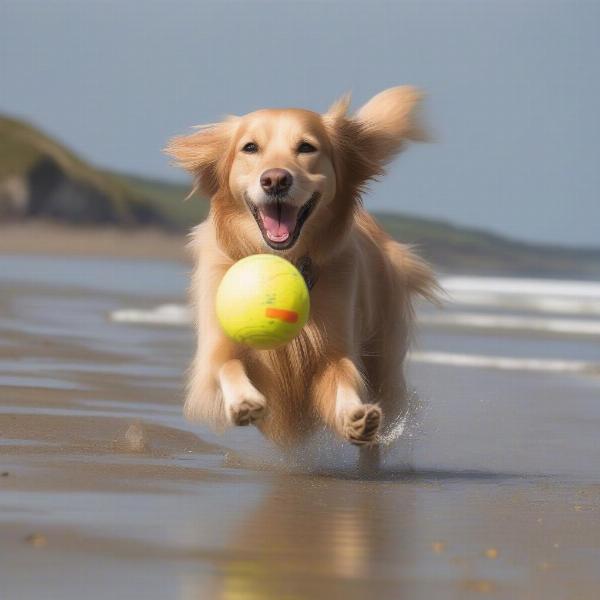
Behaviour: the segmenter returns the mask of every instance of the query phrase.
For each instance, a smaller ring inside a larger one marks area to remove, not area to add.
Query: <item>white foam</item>
[[[446,277],[441,279],[441,284],[448,293],[450,303],[471,306],[494,306],[550,313],[586,315],[600,315],[600,283],[595,282],[537,279],[475,277]]]
[[[544,279],[512,278],[482,277],[459,277],[449,276],[441,279],[442,286],[449,291],[490,292],[506,294],[535,295],[547,295],[567,297],[600,299],[600,282]]]
[[[577,373],[600,374],[600,363],[595,363],[583,361],[512,357],[436,352],[412,352],[409,358],[415,362],[473,368],[486,368],[490,369],[544,372]]]
[[[126,323],[153,324],[182,326],[192,323],[192,317],[190,309],[184,305],[170,304],[164,304],[151,309],[136,309],[138,308],[114,310],[110,314],[111,321]]]
[[[442,286],[448,293],[450,302],[458,305],[487,307],[492,306],[507,308],[533,310],[546,313],[588,315],[600,315],[600,282],[593,282],[539,279],[479,277],[457,277],[449,276],[441,279]],[[113,311],[110,316],[113,321],[121,322],[175,325],[188,325],[192,320],[190,310],[186,306],[174,304],[164,304],[151,309],[132,308]],[[582,326],[566,321],[562,324],[559,320],[556,331],[568,329],[578,331]],[[592,329],[596,330],[596,325],[592,325]]]
[[[500,294],[460,291],[451,291],[449,298],[450,304],[462,305],[472,307],[497,307],[507,309],[522,310],[545,313],[594,316],[600,315],[600,300],[562,297],[523,295]]]
[[[501,330],[519,332],[550,333],[554,334],[596,337],[600,336],[600,321],[588,319],[583,320],[533,317],[497,314],[472,313],[460,312],[436,313],[419,314],[419,322],[426,325],[433,326],[468,328],[491,330]]]

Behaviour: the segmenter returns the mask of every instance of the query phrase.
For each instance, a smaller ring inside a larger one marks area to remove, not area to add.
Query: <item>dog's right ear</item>
[[[193,175],[194,179],[194,186],[190,195],[199,190],[204,194],[211,196],[225,183],[227,175],[225,165],[229,147],[237,122],[237,117],[230,117],[220,123],[198,126],[198,131],[188,135],[176,136],[170,140],[164,151],[173,158],[176,165],[181,167]]]

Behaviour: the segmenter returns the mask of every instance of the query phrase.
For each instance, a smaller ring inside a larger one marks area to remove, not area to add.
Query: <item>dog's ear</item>
[[[426,141],[428,137],[418,118],[418,108],[423,95],[416,89],[410,86],[402,86],[385,90],[374,97],[353,115],[348,115],[350,96],[346,95],[332,105],[328,112],[323,115],[323,121],[329,133],[334,151],[334,160],[341,170],[346,166],[345,176],[352,179],[355,186],[361,186],[365,182],[382,174],[385,166],[395,155],[403,149],[407,141]]]
[[[363,134],[368,140],[369,148],[373,158],[383,165],[393,158],[402,149],[407,141],[426,141],[428,137],[420,120],[418,111],[423,95],[419,90],[410,86],[401,86],[388,89],[378,94],[359,109],[354,117],[362,126]]]
[[[188,135],[176,136],[170,140],[164,151],[174,159],[175,164],[181,167],[193,175],[194,179],[194,187],[190,195],[198,190],[211,197],[224,182],[226,177],[225,160],[237,121],[237,117],[230,117],[220,123],[198,126],[196,127],[197,131]]]

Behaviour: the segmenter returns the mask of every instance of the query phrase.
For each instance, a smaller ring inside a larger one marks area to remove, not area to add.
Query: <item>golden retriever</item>
[[[282,446],[296,443],[323,423],[354,445],[376,445],[383,416],[391,421],[405,410],[407,401],[402,365],[406,353],[413,319],[412,302],[416,294],[432,299],[436,284],[430,268],[407,247],[392,240],[365,210],[360,201],[367,182],[382,175],[385,164],[411,140],[424,139],[415,114],[421,95],[414,88],[402,85],[377,95],[353,115],[348,114],[349,96],[338,101],[324,114],[298,109],[265,109],[198,128],[193,134],[172,138],[166,150],[179,165],[194,175],[194,187],[212,199],[208,218],[193,230],[190,243],[195,262],[191,291],[199,344],[192,364],[185,407],[186,417],[218,424],[255,425],[270,439]],[[222,276],[235,261],[256,253],[275,253],[297,265],[310,286],[311,315],[298,338],[276,350],[256,350],[238,345],[225,336],[216,320],[215,295]]]

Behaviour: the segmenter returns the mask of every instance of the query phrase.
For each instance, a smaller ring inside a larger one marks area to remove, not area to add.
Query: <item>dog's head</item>
[[[396,87],[378,94],[354,115],[348,115],[349,97],[344,97],[323,114],[297,109],[260,110],[241,117],[230,117],[220,123],[200,127],[197,132],[172,139],[166,150],[178,164],[193,174],[196,188],[212,198],[212,211],[220,243],[233,259],[268,248],[286,255],[318,254],[328,248],[333,248],[349,227],[355,205],[366,182],[382,173],[385,165],[403,146],[406,140],[423,139],[423,133],[415,122],[414,113],[421,96],[413,87]]]

